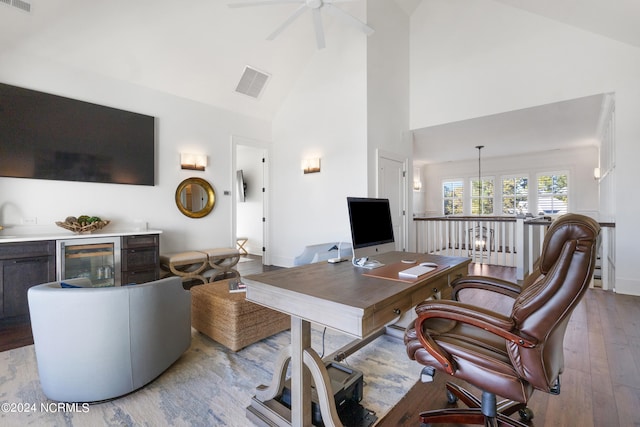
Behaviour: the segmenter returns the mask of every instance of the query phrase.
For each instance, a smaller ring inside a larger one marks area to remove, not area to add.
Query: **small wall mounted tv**
[[[0,83],[0,176],[40,179],[144,185],[155,185],[155,117],[36,91]]]
[[[244,174],[242,169],[238,170],[237,170],[236,174],[237,190],[238,202],[245,202],[246,200],[247,185],[245,180],[244,178]]]
[[[385,199],[348,197],[347,200],[354,255],[356,259],[368,257],[375,254],[393,251],[395,250],[395,242],[389,200]]]

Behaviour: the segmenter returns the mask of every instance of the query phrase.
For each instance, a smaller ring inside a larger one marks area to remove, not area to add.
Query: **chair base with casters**
[[[448,404],[455,404],[459,399],[469,408],[446,408],[421,412],[419,416],[423,427],[439,423],[453,424],[458,423],[490,426],[523,427],[528,426],[527,422],[533,418],[533,414],[524,403],[506,400],[497,403],[495,394],[483,392],[481,401],[465,389],[453,383],[447,382],[446,387]],[[517,411],[523,422],[510,418]]]

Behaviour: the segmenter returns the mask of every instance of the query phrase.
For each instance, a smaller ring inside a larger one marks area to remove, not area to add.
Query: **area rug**
[[[235,353],[192,329],[192,343],[188,351],[173,365],[154,381],[143,388],[126,396],[106,402],[88,405],[58,405],[45,397],[40,388],[33,345],[0,353],[0,425],[7,426],[251,426],[251,422],[246,418],[245,411],[255,393],[255,386],[270,383],[275,355],[290,343],[290,331],[282,332]],[[361,405],[375,413],[379,421],[406,393],[416,383],[422,366],[407,358],[402,340],[388,336],[381,336],[340,363],[363,372],[365,385]],[[326,329],[323,347],[323,330],[312,326],[312,345],[319,354],[329,355],[351,341],[351,337]]]

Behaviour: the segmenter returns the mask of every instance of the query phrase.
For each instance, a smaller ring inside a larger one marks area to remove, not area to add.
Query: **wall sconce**
[[[601,176],[601,172],[599,167],[595,167],[593,173],[594,179],[599,180]]]
[[[422,182],[419,180],[414,180],[413,185],[413,190],[416,191],[420,191],[422,187]]]
[[[203,154],[181,153],[181,169],[192,170],[204,171],[207,163],[207,156]]]
[[[320,158],[311,158],[307,159],[302,160],[302,167],[304,174],[315,173],[317,173],[321,171],[320,164]]]

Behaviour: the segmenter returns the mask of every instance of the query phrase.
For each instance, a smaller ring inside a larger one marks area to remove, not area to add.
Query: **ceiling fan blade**
[[[374,30],[363,22],[351,15],[337,7],[336,7],[329,3],[324,3],[323,7],[329,12],[335,16],[341,19],[348,24],[363,32],[364,34],[369,35],[373,34]]]
[[[297,8],[280,26],[267,37],[267,40],[273,40],[283,31],[294,21],[307,9],[306,4],[303,4]]]
[[[322,49],[325,48],[325,40],[320,9],[319,8],[315,9],[312,9],[313,19],[316,37],[316,40],[318,49]]]
[[[228,7],[232,8],[236,8],[258,6],[269,5],[282,4],[301,3],[305,3],[305,0],[265,0],[259,1],[261,0],[255,1],[249,1],[230,3],[229,2]]]

